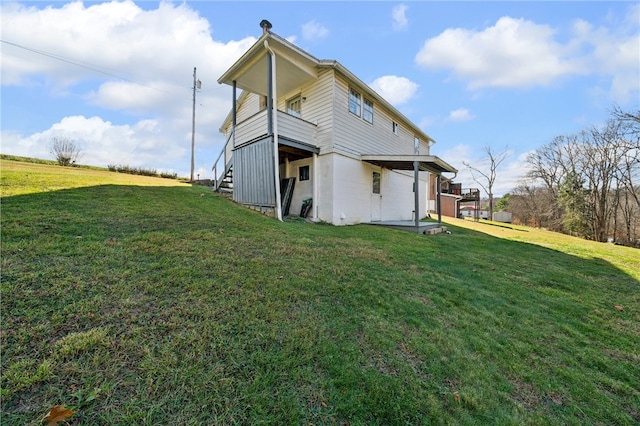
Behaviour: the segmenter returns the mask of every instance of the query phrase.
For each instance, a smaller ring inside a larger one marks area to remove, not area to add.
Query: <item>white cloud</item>
[[[53,158],[50,152],[50,145],[53,137],[62,137],[69,138],[77,144],[81,151],[80,164],[93,164],[105,167],[110,164],[120,164],[138,167],[143,166],[168,170],[174,167],[173,159],[184,155],[191,148],[186,145],[180,147],[172,142],[170,132],[163,132],[163,128],[157,120],[147,119],[139,121],[132,125],[116,125],[99,117],[69,116],[54,124],[47,130],[27,136],[3,133],[3,151],[9,154],[22,155],[40,158]],[[5,146],[5,135],[9,137],[9,146]]]
[[[10,3],[1,4],[0,21],[3,39],[23,47],[3,43],[0,53],[2,65],[2,85],[42,87],[43,98],[69,97],[84,99],[93,116],[97,107],[145,117],[145,122],[138,117],[122,121],[130,124],[97,123],[98,117],[84,118],[87,113],[82,110],[75,112],[78,116],[64,118],[43,133],[3,140],[2,150],[19,155],[35,155],[36,150],[49,158],[48,152],[38,148],[50,135],[45,132],[69,131],[70,124],[82,116],[82,131],[74,130],[69,136],[92,142],[85,148],[84,162],[91,158],[103,166],[122,153],[138,148],[130,159],[131,165],[158,168],[169,161],[176,165],[190,155],[193,67],[197,67],[197,74],[202,83],[202,90],[198,91],[196,113],[196,146],[217,153],[224,141],[217,128],[227,115],[231,100],[231,89],[214,81],[257,40],[253,36],[224,43],[212,40],[209,22],[184,3],[160,2],[156,9],[144,10],[129,0],[86,5],[80,2],[49,6],[26,6]],[[97,142],[95,131],[106,126],[110,140]],[[162,132],[149,130],[149,122],[163,123]],[[22,154],[14,151],[21,148]]]
[[[637,22],[640,15],[640,5],[631,5],[626,16],[616,21],[613,17],[609,17],[609,27],[596,27],[583,20],[577,20],[567,30],[570,38],[564,42],[559,41],[559,30],[527,20],[502,16],[495,24],[480,31],[461,28],[447,29],[437,36],[425,41],[415,58],[416,63],[426,69],[449,69],[454,76],[468,82],[469,89],[477,89],[485,87],[528,87],[549,85],[564,77],[579,75],[591,75],[604,76],[608,84],[607,90],[611,99],[624,103],[640,92],[640,30]]]
[[[386,75],[378,78],[368,85],[372,88],[385,99],[395,106],[405,103],[414,96],[419,86],[418,84],[405,77],[400,77],[393,75]]]
[[[522,19],[503,17],[498,20],[495,25],[480,32],[459,28],[446,30],[436,37],[426,41],[416,56],[416,62],[423,67],[432,69],[450,68],[457,77],[469,80],[469,87],[473,89],[484,87],[516,87],[548,84],[560,76],[578,71],[574,64],[566,58],[565,48],[553,40],[554,30],[545,25],[541,25]]]
[[[408,8],[405,4],[401,4],[396,6],[392,9],[392,26],[393,30],[398,31],[406,29],[408,25],[408,20],[406,16],[406,12]]]
[[[318,23],[314,20],[306,23],[302,25],[302,33],[303,39],[310,41],[320,39],[325,37],[329,34],[329,30],[325,27]]]
[[[450,112],[448,117],[449,121],[450,121],[458,122],[469,121],[475,118],[475,117],[468,109],[464,108],[460,108]]]

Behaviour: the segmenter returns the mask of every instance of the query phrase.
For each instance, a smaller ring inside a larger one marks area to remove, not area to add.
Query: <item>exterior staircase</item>
[[[214,185],[214,191],[220,192],[233,193],[233,166],[231,161],[226,167],[224,172],[220,178],[215,180]]]
[[[217,192],[232,193],[233,191],[233,157],[230,149],[230,145],[232,142],[233,132],[229,136],[217,159],[214,163],[212,169],[214,175],[213,184],[213,190]]]

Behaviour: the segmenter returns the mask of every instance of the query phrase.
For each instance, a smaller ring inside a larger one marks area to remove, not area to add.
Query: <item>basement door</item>
[[[371,222],[381,221],[381,176],[380,172],[375,172],[375,170],[372,174],[372,185],[371,208]]]

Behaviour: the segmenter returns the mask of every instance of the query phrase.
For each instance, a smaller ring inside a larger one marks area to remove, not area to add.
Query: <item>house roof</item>
[[[370,98],[389,111],[412,130],[421,139],[427,142],[435,143],[436,141],[414,124],[390,103],[336,60],[320,60],[311,55],[285,39],[272,32],[267,31],[217,80],[221,84],[232,85],[235,80],[236,85],[244,91],[267,96],[267,81],[265,77],[268,61],[268,49],[274,50],[277,68],[276,85],[278,93],[287,93],[316,78],[320,69],[325,68],[331,68],[343,76],[348,82],[362,91]],[[221,127],[225,128],[231,120],[230,113]]]

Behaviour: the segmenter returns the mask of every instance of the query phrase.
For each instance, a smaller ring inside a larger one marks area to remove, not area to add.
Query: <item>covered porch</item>
[[[414,171],[414,177],[414,221],[389,221],[386,225],[397,229],[408,230],[419,233],[424,233],[430,229],[441,227],[441,201],[440,182],[442,173],[458,173],[456,169],[437,156],[416,154],[412,155],[394,155],[373,154],[369,155],[362,155],[361,160],[375,165],[381,167],[394,170]],[[437,193],[436,197],[437,205],[437,223],[421,222],[419,212],[420,212],[419,193],[417,189],[419,188],[419,174],[421,171],[435,174],[437,181]],[[384,222],[371,222],[380,225],[384,225]]]

